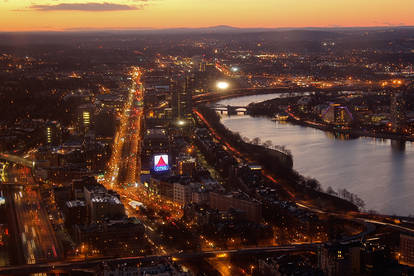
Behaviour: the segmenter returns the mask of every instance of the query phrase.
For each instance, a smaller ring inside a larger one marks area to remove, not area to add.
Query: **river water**
[[[275,145],[282,145],[293,153],[294,168],[303,175],[317,179],[325,190],[330,185],[334,190],[345,189],[357,195],[364,200],[367,210],[374,210],[384,214],[409,215],[414,213],[414,143],[407,142],[404,149],[390,145],[392,141],[388,140],[360,137],[362,138],[347,140],[335,138],[331,133],[307,127],[295,125],[288,123],[271,121],[269,118],[245,116],[222,116],[222,123],[231,130],[251,139],[258,137],[263,141],[270,140]],[[251,102],[258,102],[279,97],[276,93],[267,95],[249,96],[224,100],[218,104],[244,106]]]

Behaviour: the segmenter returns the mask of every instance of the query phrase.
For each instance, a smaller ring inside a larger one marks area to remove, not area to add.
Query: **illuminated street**
[[[319,1],[274,5],[271,0],[245,3],[206,1],[201,4],[182,5],[172,1],[123,0],[76,3],[45,0],[24,4],[0,0],[0,14],[6,16],[0,31],[0,259],[0,275],[60,275],[265,276],[269,275],[338,276],[414,275],[414,187],[411,183],[414,176],[414,29],[408,2],[401,5],[356,1],[342,5]]]
[[[14,217],[15,224],[11,226],[20,243],[20,248],[22,248],[25,263],[30,264],[40,263],[48,261],[52,261],[60,259],[62,255],[59,243],[56,239],[55,233],[51,226],[50,221],[45,209],[41,205],[41,198],[39,193],[39,189],[27,169],[21,168],[11,168],[6,180],[8,184],[7,200],[13,203],[14,214],[8,214]]]
[[[128,185],[135,184],[137,176],[135,172],[140,171],[139,157],[139,140],[142,111],[140,107],[135,107],[135,103],[142,101],[142,94],[143,92],[140,80],[142,73],[138,68],[135,68],[131,73],[133,80],[129,92],[127,100],[123,107],[120,119],[119,128],[116,134],[114,144],[113,142],[112,156],[108,165],[108,170],[105,176],[105,182],[111,189],[117,189],[120,184]],[[120,180],[120,171],[124,170],[127,170],[127,175],[124,180]]]

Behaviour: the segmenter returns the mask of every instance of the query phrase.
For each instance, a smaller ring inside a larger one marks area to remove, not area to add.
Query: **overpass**
[[[293,252],[316,251],[320,243],[315,243],[313,244],[302,244],[286,246],[276,246],[227,250],[209,251],[205,251],[193,253],[180,253],[165,255],[137,256],[132,257],[110,258],[105,258],[76,261],[61,261],[28,265],[1,267],[0,270],[0,274],[6,275],[31,274],[52,271],[69,271],[92,268],[104,263],[109,264],[123,264],[127,263],[134,264],[138,262],[146,262],[157,261],[165,259],[172,259],[173,261],[190,260],[194,259],[218,257],[219,258],[226,258],[232,256],[236,256],[252,254],[260,254],[283,253]]]
[[[35,161],[30,160],[19,156],[6,153],[0,153],[0,160],[4,160],[9,162],[24,166],[24,167],[33,168],[31,169],[35,168],[36,164]]]
[[[187,252],[159,255],[120,257],[107,257],[87,260],[71,261],[59,261],[24,265],[14,266],[0,267],[0,275],[15,275],[22,274],[22,275],[38,273],[44,273],[54,271],[70,271],[95,268],[99,265],[106,264],[114,265],[119,264],[135,264],[139,262],[145,262],[158,261],[166,259],[170,259],[175,262],[194,260],[205,258],[224,258],[248,255],[262,255],[278,253],[285,253],[317,251],[319,247],[326,243],[320,242],[313,243],[295,244],[279,246],[269,246],[246,248],[222,250],[217,250],[194,252]],[[345,237],[337,242],[347,243],[363,239],[366,235],[375,231],[375,227],[376,221],[367,221],[359,219],[351,219],[357,221],[365,225],[365,230],[353,236]]]

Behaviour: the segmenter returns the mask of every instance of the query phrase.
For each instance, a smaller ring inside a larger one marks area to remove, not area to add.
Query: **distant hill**
[[[0,45],[14,47],[20,45],[25,46],[38,44],[39,45],[49,44],[62,45],[77,45],[78,41],[87,41],[91,43],[103,43],[108,46],[125,45],[136,45],[136,41],[154,41],[164,45],[160,41],[167,39],[173,42],[187,39],[212,38],[225,43],[233,43],[238,42],[244,45],[256,45],[257,41],[262,41],[273,47],[277,44],[280,49],[319,49],[321,41],[329,41],[338,42],[337,46],[343,49],[351,47],[373,48],[390,47],[386,45],[395,45],[393,50],[397,51],[407,49],[413,49],[414,33],[414,27],[399,26],[393,27],[386,27],[326,28],[240,28],[224,25],[201,28],[139,29],[106,30],[96,29],[72,29],[60,32],[0,32]],[[392,41],[398,43],[390,43]]]

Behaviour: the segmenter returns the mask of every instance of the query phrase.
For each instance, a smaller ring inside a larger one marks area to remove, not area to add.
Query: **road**
[[[285,187],[283,185],[282,187],[289,196],[290,198],[298,207],[315,213],[331,215],[342,219],[349,220],[367,225],[372,224],[379,226],[379,225],[391,227],[393,229],[397,231],[409,233],[414,235],[414,229],[402,226],[395,223],[389,222],[395,220],[391,217],[385,216],[372,216],[372,215],[360,212],[351,212],[343,213],[333,212],[329,210],[323,210],[311,205],[309,202],[298,201],[294,193]],[[214,137],[224,145],[226,150],[237,159],[241,159],[250,162],[249,156],[247,156],[243,153],[239,152],[236,148],[232,147],[226,140],[225,137],[221,137],[214,129],[203,115],[196,109],[194,109],[194,114],[202,120]],[[277,185],[281,183],[269,173],[264,170],[262,171],[262,175]]]
[[[128,203],[132,201],[142,202],[147,206],[155,207],[160,205],[157,200],[146,193],[145,189],[138,187],[140,182],[141,162],[141,122],[143,118],[143,108],[139,105],[142,103],[144,90],[141,82],[142,72],[139,68],[133,68],[130,73],[132,80],[127,101],[125,103],[122,115],[120,121],[120,126],[118,130],[114,141],[112,155],[108,167],[108,171],[105,177],[104,185],[107,189],[111,189],[120,194],[122,203],[127,207],[126,210],[128,216],[137,217],[141,220],[146,229],[146,233],[145,237],[152,246],[157,254],[165,254],[167,253],[163,247],[154,243],[154,235],[155,221],[150,221],[146,218],[138,214],[137,210],[133,209]]]
[[[8,214],[13,222],[10,226],[12,232],[16,238],[15,240],[19,243],[19,248],[16,252],[23,256],[23,262],[27,264],[35,264],[58,260],[63,256],[61,248],[56,238],[55,233],[51,225],[46,211],[41,205],[41,198],[38,186],[32,177],[30,171],[25,168],[11,167],[7,173],[7,182],[15,185],[7,185],[7,200],[11,207]]]
[[[142,101],[143,88],[140,80],[142,75],[142,73],[139,68],[135,68],[131,71],[132,83],[129,92],[128,97],[123,109],[120,120],[120,126],[117,132],[114,140],[111,158],[108,165],[108,170],[105,176],[105,184],[108,188],[116,190],[118,189],[120,184],[131,184],[136,182],[137,178],[136,172],[141,170],[139,158],[140,148],[140,128],[143,112],[141,107],[137,107],[137,103]]]
[[[0,268],[0,274],[4,273],[8,274],[57,270],[67,270],[77,268],[87,268],[103,262],[121,263],[125,262],[169,257],[175,260],[198,258],[219,258],[245,254],[254,254],[316,250],[319,243],[295,245],[288,246],[249,248],[234,250],[204,251],[193,253],[170,254],[163,248],[153,242],[153,231],[155,223],[161,223],[159,219],[152,222],[147,219],[142,220],[147,230],[147,239],[156,249],[155,255],[147,257],[143,256],[111,259],[100,259],[77,262],[68,262],[58,261],[61,255],[53,230],[50,225],[48,217],[45,211],[40,205],[40,196],[32,177],[22,172],[10,175],[8,181],[20,185],[26,185],[20,189],[12,189],[8,199],[14,206],[16,221],[16,230],[21,241],[23,254],[27,265],[14,267]],[[143,117],[143,109],[136,104],[142,101],[143,91],[141,80],[142,72],[136,67],[131,73],[133,80],[120,120],[120,125],[113,144],[113,151],[105,178],[104,184],[107,188],[117,191],[121,196],[123,203],[127,206],[129,201],[134,200],[154,205],[160,209],[167,206],[174,210],[173,206],[157,198],[153,198],[140,189],[131,184],[138,184],[138,177],[141,170],[140,161],[141,121]],[[413,229],[375,219],[358,217],[359,213],[353,215],[332,213],[326,210],[321,210],[302,202],[296,202],[297,206],[316,213],[323,213],[345,218],[367,224],[367,231],[372,231],[372,224],[394,227],[396,230],[414,233]],[[214,135],[225,145],[227,150],[239,159],[249,160],[247,156],[230,145],[212,129],[200,113],[195,112],[206,124]],[[219,269],[224,273],[231,275],[231,268],[223,266]],[[128,211],[132,216],[136,216],[136,210],[129,208]],[[270,175],[264,175],[277,184],[279,182]],[[212,261],[219,266],[223,263]],[[294,201],[296,196],[290,194]],[[41,264],[46,261],[50,263]],[[177,213],[177,218],[181,215]]]
[[[161,259],[170,258],[174,261],[208,258],[227,258],[232,256],[265,254],[278,253],[299,252],[312,251],[316,250],[319,244],[308,244],[304,245],[279,246],[252,248],[233,250],[226,250],[202,252],[190,253],[183,253],[160,255],[144,256],[117,258],[108,258],[96,259],[87,261],[67,262],[62,261],[58,262],[52,262],[45,264],[39,264],[20,266],[13,266],[0,268],[0,274],[13,274],[36,273],[59,270],[67,271],[75,269],[90,268],[103,263],[104,262],[110,264],[135,263],[142,261],[160,260]]]
[[[0,160],[4,160],[8,161],[12,163],[21,164],[19,165],[25,166],[31,168],[35,167],[36,163],[33,161],[19,156],[7,153],[0,153]]]

